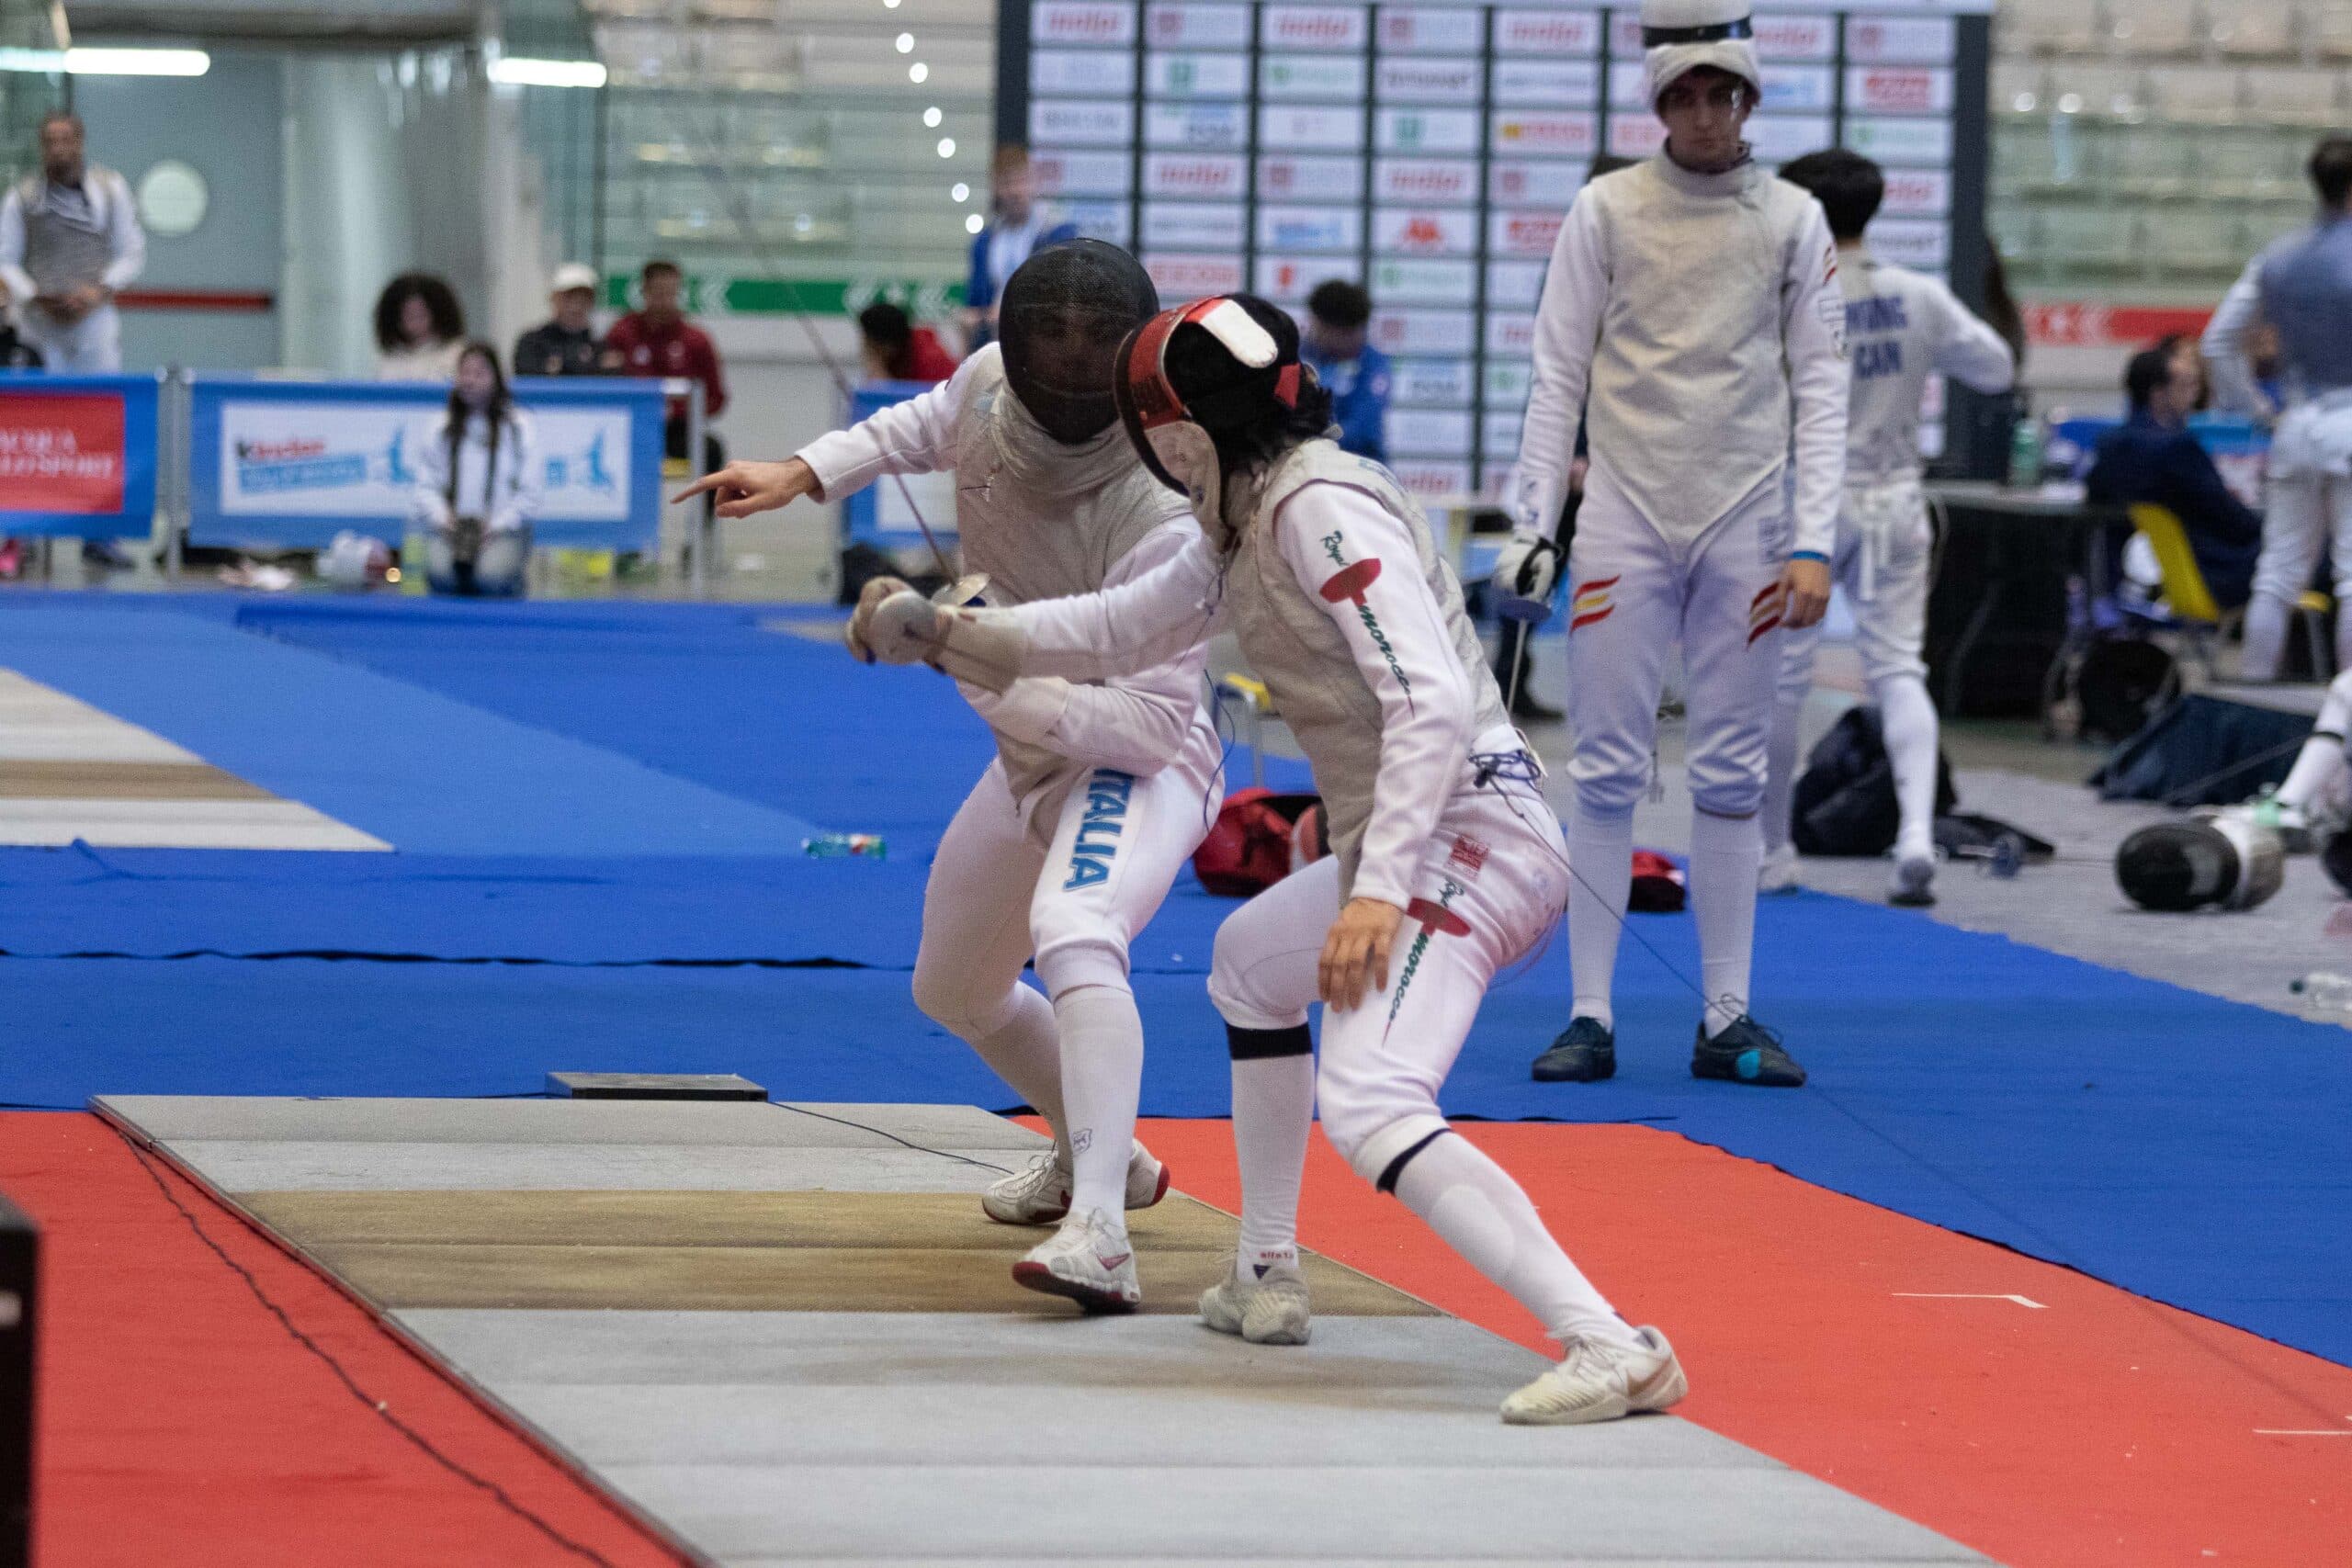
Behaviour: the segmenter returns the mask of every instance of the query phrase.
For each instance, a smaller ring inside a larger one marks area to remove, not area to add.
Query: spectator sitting
[[[686,319],[682,307],[684,279],[676,263],[657,260],[647,263],[640,272],[641,309],[620,317],[606,334],[606,346],[618,359],[620,373],[641,378],[686,378],[700,381],[705,390],[705,418],[716,419],[729,401],[721,363],[711,337]],[[684,397],[670,400],[665,428],[665,455],[675,460],[688,457],[687,404]],[[724,447],[706,428],[704,442],[704,473],[725,466]]]
[[[379,353],[375,378],[386,381],[449,381],[466,344],[463,310],[448,283],[435,275],[413,271],[394,277],[380,293],[374,310],[374,332]]]
[[[2125,383],[2132,409],[2127,423],[2100,438],[2086,482],[2089,500],[2106,505],[2151,503],[2166,508],[2180,519],[2200,571],[2217,605],[2226,611],[2244,607],[2248,602],[2262,529],[2261,517],[2228,490],[2211,457],[2186,426],[2202,391],[2201,365],[2175,348],[2160,345],[2139,354],[2128,365]],[[2114,541],[2118,554],[2128,535]]]
[[[1308,318],[1301,344],[1301,357],[1332,396],[1333,418],[1340,427],[1339,442],[1343,450],[1379,461],[1385,462],[1385,423],[1390,389],[1390,366],[1386,355],[1368,343],[1368,325],[1374,303],[1361,286],[1334,278],[1317,285],[1307,299]]]
[[[1004,282],[1035,250],[1079,236],[1074,224],[1054,222],[1035,199],[1035,180],[1027,149],[1015,143],[999,146],[991,160],[991,221],[977,234],[972,245],[965,301],[967,354],[994,339],[998,301]]]
[[[530,523],[541,502],[541,469],[529,417],[513,406],[494,347],[479,340],[461,344],[447,412],[426,433],[417,456],[418,479],[410,507],[411,521],[426,533],[427,581],[435,593],[513,597],[522,592],[531,543]]]
[[[43,358],[38,348],[21,335],[11,312],[4,306],[0,306],[0,370],[36,370],[43,367]]]
[[[958,362],[943,348],[932,328],[912,323],[906,311],[895,304],[877,300],[859,313],[865,369],[868,378],[936,383],[953,377]]]
[[[113,298],[143,269],[145,243],[130,190],[120,174],[85,162],[82,122],[71,113],[57,110],[43,117],[39,127],[41,170],[8,189],[0,205],[0,304],[11,298],[24,313],[20,330],[53,372],[107,373],[121,369],[119,322]]]
[[[514,369],[516,376],[599,375],[617,367],[618,358],[598,340],[591,322],[599,281],[594,269],[576,262],[558,266],[550,281],[551,320],[521,334],[514,346]]]

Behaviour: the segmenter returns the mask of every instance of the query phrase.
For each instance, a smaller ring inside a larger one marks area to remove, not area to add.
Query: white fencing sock
[[[1932,856],[1939,738],[1938,716],[1921,677],[1904,675],[1881,682],[1875,694],[1881,708],[1883,739],[1894,773],[1901,822],[1894,852],[1899,859]]]
[[[2287,603],[2269,594],[2256,592],[2247,605],[2244,622],[2244,637],[2240,665],[2240,679],[2250,682],[2268,682],[2279,679],[2290,626],[2290,607]]]
[[[1698,927],[1701,955],[1701,985],[1708,999],[1703,1026],[1711,1038],[1747,1010],[1758,870],[1762,851],[1762,831],[1755,817],[1734,818],[1714,816],[1694,810],[1689,866],[1690,901]]]
[[[1315,1064],[1308,1030],[1303,1024],[1290,1030],[1253,1030],[1227,1027],[1234,1056],[1231,1065],[1233,1132],[1243,1191],[1235,1274],[1245,1282],[1255,1282],[1262,1267],[1297,1260],[1296,1219],[1314,1107]]]
[[[1049,1122],[1060,1158],[1067,1164],[1069,1155],[1064,1106],[1058,1031],[1054,1005],[1040,992],[1025,984],[1017,984],[1005,1021],[986,1035],[967,1040],[973,1049],[1023,1100]]]
[[[1613,970],[1630,892],[1633,832],[1632,812],[1596,818],[1579,803],[1571,814],[1570,863],[1573,868],[1567,914],[1575,1016],[1593,1018],[1605,1027],[1613,1027]],[[1753,897],[1757,867],[1750,863],[1748,892]]]
[[[1638,1347],[1637,1336],[1571,1260],[1546,1228],[1527,1194],[1501,1167],[1458,1134],[1442,1134],[1412,1155],[1396,1183],[1396,1195],[1471,1265],[1529,1310],[1553,1337],[1565,1343],[1578,1337]]]
[[[1791,842],[1793,785],[1799,764],[1800,739],[1804,703],[1775,702],[1769,742],[1769,769],[1762,812],[1763,841],[1768,851],[1776,852]]]
[[[1143,1029],[1131,990],[1089,984],[1062,993],[1052,1005],[1060,1032],[1062,1088],[1073,1158],[1072,1213],[1096,1208],[1124,1225],[1126,1176],[1132,1153],[1144,1050]]]
[[[2345,767],[2346,725],[2352,725],[2352,671],[2339,676],[2330,684],[2311,739],[2304,743],[2288,777],[2277,792],[2277,799],[2283,805],[2307,810],[2325,784]]]

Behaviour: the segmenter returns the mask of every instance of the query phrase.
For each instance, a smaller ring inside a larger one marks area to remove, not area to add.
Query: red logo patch
[[[1480,840],[1464,836],[1455,838],[1448,863],[1462,868],[1466,875],[1475,876],[1483,866],[1490,852],[1488,845]]]
[[[1327,601],[1336,604],[1346,600],[1363,607],[1364,592],[1380,577],[1381,562],[1376,557],[1346,566],[1321,585],[1320,593]]]
[[[1414,898],[1408,907],[1408,918],[1419,924],[1425,933],[1442,933],[1458,937],[1469,934],[1472,927],[1462,916],[1442,905],[1428,899]]]

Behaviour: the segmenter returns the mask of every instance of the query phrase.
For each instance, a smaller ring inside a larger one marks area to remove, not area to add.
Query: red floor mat
[[[1472,1123],[1456,1129],[1517,1174],[1580,1264],[1635,1322],[1657,1322],[1673,1337],[1693,1385],[1679,1413],[2019,1568],[2143,1568],[2173,1563],[2301,1568],[2352,1562],[2352,1437],[2263,1434],[2352,1431],[2352,1371],[2047,1265],[1806,1184],[1773,1168],[1647,1127]],[[1539,1350],[1548,1347],[1520,1308],[1465,1267],[1408,1212],[1349,1173],[1317,1134],[1302,1216],[1303,1243]],[[1172,1167],[1178,1188],[1228,1209],[1239,1201],[1228,1122],[1150,1121],[1140,1136]],[[1146,1258],[1147,1290],[1182,1290],[1194,1283],[1152,1274]]]
[[[360,1386],[456,1462],[485,1478],[580,1549],[567,1548],[484,1491],[439,1465],[352,1396],[325,1364],[297,1343],[232,1269],[203,1246],[123,1142],[91,1115],[0,1112],[0,1188],[43,1225],[35,1561],[45,1568],[390,1565],[671,1564],[682,1561],[403,1348],[345,1297],[175,1176],[164,1177],[220,1244]]]

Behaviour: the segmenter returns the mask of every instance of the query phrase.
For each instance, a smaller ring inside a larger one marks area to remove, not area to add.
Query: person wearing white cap
[[[605,350],[594,331],[592,319],[600,280],[594,269],[581,263],[566,263],[555,269],[549,283],[551,319],[518,336],[513,356],[515,376],[603,375],[617,368],[617,357]]]
[[[1801,1086],[1804,1072],[1747,1010],[1767,756],[1781,626],[1810,626],[1826,610],[1844,464],[1849,382],[1836,246],[1818,202],[1755,164],[1741,133],[1762,92],[1747,0],[1644,0],[1648,96],[1668,133],[1660,154],[1583,187],[1560,231],[1537,314],[1533,378],[1512,506],[1516,533],[1497,570],[1508,612],[1543,619],[1565,554],[1569,579],[1573,809],[1568,932],[1576,1003],[1569,1027],[1534,1066],[1539,1081],[1595,1081],[1614,1074],[1612,974],[1628,897],[1634,807],[1651,779],[1658,704],[1668,650],[1679,639],[1687,672],[1688,770],[1694,807],[1688,882],[1700,937],[1702,1010],[1691,1066],[1694,1076],[1760,1086]],[[1580,419],[1589,440],[1589,472],[1572,541],[1555,541]]]

